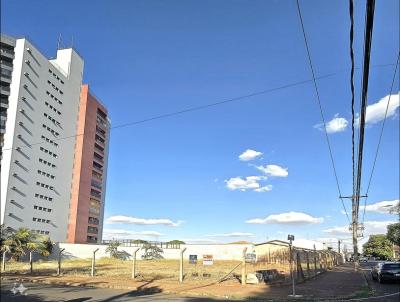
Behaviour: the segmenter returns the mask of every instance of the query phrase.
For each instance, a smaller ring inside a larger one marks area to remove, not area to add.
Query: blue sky
[[[240,240],[260,241],[275,238],[284,239],[289,232],[300,238],[322,238],[349,237],[342,232],[347,223],[340,204],[323,132],[315,127],[321,122],[312,82],[204,110],[111,131],[111,136],[105,218],[125,223],[104,224],[108,236],[138,237],[163,240],[179,238],[190,241],[226,242]],[[166,113],[219,101],[300,81],[311,79],[295,1],[62,1],[19,1],[3,0],[1,28],[4,33],[15,36],[26,36],[49,57],[55,56],[58,34],[62,35],[63,45],[69,46],[73,37],[74,45],[85,61],[84,78],[94,92],[108,107],[114,126]],[[332,1],[302,0],[301,5],[315,71],[318,76],[332,73],[336,75],[317,81],[327,122],[332,120],[330,137],[343,194],[351,195],[351,131],[347,123],[351,117],[348,1]],[[368,104],[373,104],[383,99],[381,103],[370,108],[370,121],[366,132],[363,189],[369,176],[382,120],[382,109],[386,104],[399,46],[399,2],[394,0],[376,2]],[[399,200],[399,99],[397,94],[392,100],[368,203]],[[357,68],[362,66],[365,1],[355,1],[355,55]],[[366,233],[381,232],[388,221],[396,220],[395,216],[383,213],[378,204],[369,207],[366,216]],[[242,161],[238,157],[248,149],[263,153],[252,160]],[[355,76],[357,105],[359,100],[361,70],[357,69]],[[297,212],[287,215],[292,223],[287,223],[281,213]],[[268,188],[263,192],[256,192],[257,185]],[[245,223],[256,218],[265,223]],[[238,178],[253,177],[243,184]]]

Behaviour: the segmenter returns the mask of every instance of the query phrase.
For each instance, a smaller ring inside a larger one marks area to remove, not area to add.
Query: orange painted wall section
[[[92,187],[91,183],[92,179],[93,164],[96,129],[97,110],[98,108],[107,114],[107,110],[94,96],[90,94],[88,85],[82,85],[80,99],[80,105],[77,126],[77,133],[82,135],[78,135],[76,139],[75,154],[72,183],[67,241],[71,243],[87,243],[88,230],[88,226],[101,228],[101,225],[93,225],[88,222],[90,216],[100,219],[101,213],[97,215],[89,213],[91,192]],[[102,194],[106,193],[101,190],[97,190]],[[105,153],[104,157],[108,156]],[[105,208],[102,205],[101,209]]]

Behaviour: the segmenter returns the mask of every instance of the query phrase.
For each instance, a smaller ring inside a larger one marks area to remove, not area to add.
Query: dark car
[[[400,281],[400,262],[381,262],[376,265],[376,266],[372,268],[371,272],[372,280],[376,280],[380,283],[382,283],[386,281]]]

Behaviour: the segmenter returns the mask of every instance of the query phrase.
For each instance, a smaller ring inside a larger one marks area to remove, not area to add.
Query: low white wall
[[[180,255],[180,250],[186,248],[184,255],[184,259],[188,259],[190,255],[197,255],[198,259],[202,259],[203,255],[213,255],[214,260],[241,260],[242,258],[244,247],[249,252],[253,251],[253,246],[251,244],[247,245],[235,244],[184,244],[180,246],[181,249],[163,249],[163,258],[168,259],[179,259]],[[91,258],[94,250],[99,249],[96,253],[96,258],[109,257],[109,255],[106,251],[107,245],[74,244],[66,243],[60,243],[55,246],[51,257],[56,259],[60,249],[65,249],[63,252],[63,258],[81,258],[79,259]],[[117,249],[132,256],[133,252],[138,247],[128,247],[122,246]],[[145,250],[139,249],[136,257],[140,259]]]

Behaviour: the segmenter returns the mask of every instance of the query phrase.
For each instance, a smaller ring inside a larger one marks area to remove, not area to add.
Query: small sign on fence
[[[203,255],[203,265],[213,265],[213,255]]]
[[[245,262],[248,263],[255,263],[257,260],[256,254],[254,253],[247,253],[245,256]]]
[[[189,263],[192,264],[197,264],[197,255],[189,255]]]

